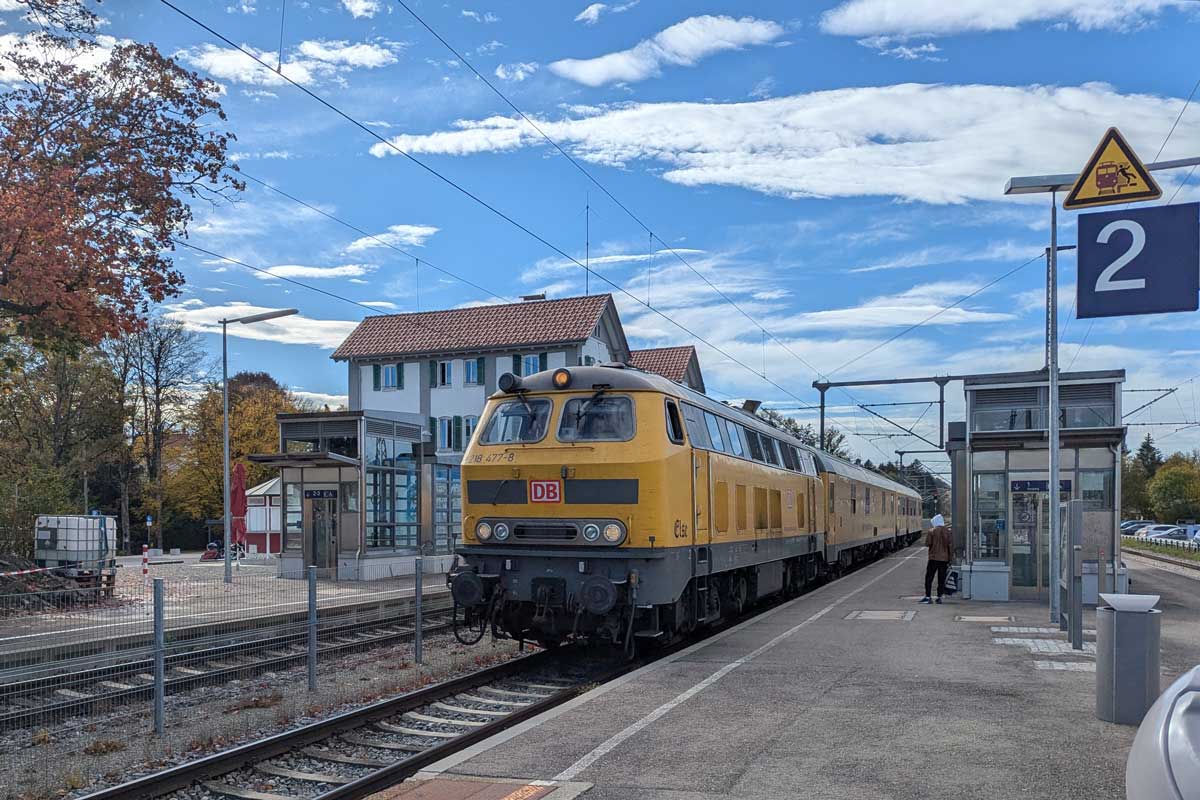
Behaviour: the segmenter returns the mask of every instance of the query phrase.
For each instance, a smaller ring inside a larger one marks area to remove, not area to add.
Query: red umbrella
[[[245,518],[247,511],[246,484],[246,471],[243,463],[235,463],[232,473],[230,493],[231,531],[231,542],[244,545],[246,541],[246,532],[247,528]]]

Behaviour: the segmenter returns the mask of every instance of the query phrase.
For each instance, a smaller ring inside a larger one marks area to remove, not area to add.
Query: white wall
[[[585,357],[590,355],[598,363],[612,361],[613,357],[608,345],[603,341],[595,337],[590,337],[583,346],[581,355]]]
[[[420,395],[421,381],[428,379],[421,369],[425,362],[410,362],[402,365],[404,372],[404,389],[390,389],[375,391],[373,387],[373,368],[370,364],[359,366],[359,375],[363,408],[408,413],[420,413]]]

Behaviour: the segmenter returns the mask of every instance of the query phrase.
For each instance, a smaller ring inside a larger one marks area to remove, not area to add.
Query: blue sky
[[[794,405],[815,401],[812,366],[839,379],[1038,368],[1042,363],[1044,269],[1039,260],[843,371],[837,367],[1042,252],[1048,240],[1048,200],[1002,197],[1008,176],[1079,170],[1107,126],[1117,124],[1144,160],[1200,155],[1200,102],[1188,107],[1169,141],[1167,135],[1200,73],[1194,59],[1200,11],[1182,0],[958,0],[861,0],[813,2],[410,2],[411,7],[655,233],[652,257],[650,237],[393,0],[288,0],[283,27],[283,72],[577,259],[584,260],[585,204],[590,204],[592,265],[633,297],[592,276],[591,290],[614,291],[633,346],[695,343],[712,394]],[[546,290],[552,297],[583,293],[584,271],[156,1],[103,4],[106,36],[148,41],[222,84],[238,162],[245,171],[489,291],[490,295],[423,264],[417,285],[413,260],[254,184],[234,206],[197,208],[190,239],[197,245],[387,311],[441,308]],[[214,354],[220,346],[211,324],[238,303],[257,309],[295,306],[302,314],[275,324],[234,330],[233,369],[267,369],[295,388],[318,398],[345,394],[345,369],[327,355],[367,310],[200,254],[179,251],[187,291],[162,310],[201,331]],[[1089,321],[1073,320],[1074,260],[1064,256],[1060,284],[1063,367],[1128,369],[1130,387],[1174,386],[1200,372],[1196,314]],[[281,2],[274,0],[184,3],[194,15],[274,65],[280,42]],[[887,426],[855,410],[850,395],[832,394],[835,412],[863,458],[888,458],[904,439],[874,437]],[[1137,417],[1138,421],[1196,420],[1194,382]],[[860,403],[931,399],[932,387],[853,391]],[[1166,439],[1168,448],[1200,445],[1195,428]],[[1169,199],[1186,173],[1157,173]],[[1062,214],[1060,239],[1075,242],[1074,214]],[[914,423],[924,407],[893,408],[901,422]],[[1199,174],[1175,202],[1200,200]],[[3,13],[10,38],[25,28],[16,13]],[[661,315],[677,321],[732,357],[691,338]],[[936,438],[936,408],[916,430]],[[747,313],[733,309],[695,273],[699,272]],[[1126,395],[1128,409],[1147,395]]]

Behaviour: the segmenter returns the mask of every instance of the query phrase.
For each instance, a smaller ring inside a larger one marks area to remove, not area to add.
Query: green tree
[[[767,408],[759,408],[755,414],[766,423],[799,439],[805,444],[843,458],[849,458],[851,454],[846,444],[846,437],[837,427],[827,426],[824,443],[818,445],[818,434],[811,423],[802,424],[793,418]]]
[[[1164,522],[1172,522],[1176,520],[1200,516],[1200,468],[1182,458],[1173,458],[1159,468],[1148,484],[1148,495],[1157,519]]]
[[[1141,462],[1127,455],[1123,459],[1121,489],[1122,508],[1121,513],[1124,519],[1139,519],[1144,518],[1153,511],[1148,490],[1149,479]]]
[[[1147,432],[1134,457],[1135,461],[1140,465],[1147,480],[1152,479],[1159,468],[1163,465],[1164,461],[1162,454],[1154,444],[1152,436]]]

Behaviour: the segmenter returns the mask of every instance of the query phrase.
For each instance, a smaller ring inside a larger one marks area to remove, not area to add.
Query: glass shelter
[[[965,378],[967,422],[950,424],[946,449],[951,459],[955,548],[962,567],[965,597],[984,600],[1018,599],[1048,601],[1050,588],[1050,515],[1062,513],[1066,530],[1065,503],[1076,498],[1086,502],[1082,535],[1086,601],[1095,602],[1097,588],[1121,580],[1119,520],[1120,451],[1126,430],[1120,425],[1123,370],[1061,373],[1059,393],[1060,455],[1057,481],[1049,476],[1047,422],[1048,378],[1045,371],[978,375]]]
[[[315,565],[324,576],[354,580],[411,572],[413,557],[420,554],[449,561],[460,536],[457,472],[436,463],[419,416],[381,411],[348,411],[277,415],[280,432],[279,453],[252,455],[252,460],[279,468],[282,487],[281,572],[299,576],[308,565]]]

